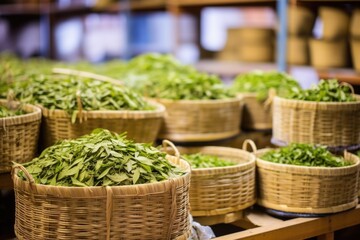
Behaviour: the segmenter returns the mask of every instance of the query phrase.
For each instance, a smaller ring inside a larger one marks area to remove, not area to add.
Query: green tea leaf
[[[137,168],[134,170],[133,179],[133,184],[136,184],[139,179],[140,175],[140,170],[141,169]]]

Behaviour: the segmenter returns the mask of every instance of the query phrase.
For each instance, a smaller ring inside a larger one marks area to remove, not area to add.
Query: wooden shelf
[[[130,11],[151,10],[165,10],[167,5],[166,0],[153,0],[149,1],[140,0],[136,1],[131,1],[129,6],[121,3],[115,3],[110,5],[102,6],[91,6],[93,7],[82,5],[72,5],[60,7],[56,4],[52,3],[44,4],[10,4],[0,5],[0,15],[6,16],[7,15],[30,15],[53,14],[73,14],[73,15],[86,13],[99,12],[117,13],[123,11],[132,10]]]
[[[117,12],[129,10],[133,11],[137,11],[158,10],[165,10],[167,5],[167,1],[165,0],[150,0],[152,1],[146,0],[138,0],[136,1],[130,1],[130,5],[126,5],[119,3],[117,3],[102,7],[94,7],[94,10],[96,10],[104,12]]]
[[[168,0],[169,5],[170,4],[175,5],[182,7],[190,7],[199,6],[197,7],[204,6],[202,7],[209,6],[230,6],[249,5],[270,5],[268,4],[274,5],[276,2],[276,0],[221,0],[223,1],[215,0],[196,0],[198,1],[190,0]]]
[[[73,14],[90,13],[92,9],[93,8],[81,5],[73,5],[62,7],[57,6],[57,5],[52,3],[52,4],[48,3],[50,4],[12,4],[0,5],[0,15],[4,16],[9,15],[30,15],[53,14]]]
[[[195,66],[198,70],[219,75],[223,76],[230,77],[234,76],[238,74],[248,72],[254,70],[261,70],[265,71],[276,70],[277,68],[275,63],[249,63],[233,61],[227,61],[207,60],[202,60],[195,64]]]
[[[360,224],[360,204],[355,209],[323,217],[315,218],[296,218],[289,220],[282,221],[275,218],[275,219],[263,213],[257,213],[249,212],[247,217],[244,219],[232,224],[239,226],[248,226],[253,228],[239,232],[230,234],[215,238],[213,240],[255,240],[286,240],[290,239],[295,240],[300,240],[313,237],[317,237],[317,239],[332,240],[334,239],[334,231],[335,231],[358,225]],[[262,224],[258,224],[260,219]],[[262,226],[257,227],[258,225]]]
[[[335,78],[341,81],[347,82],[353,85],[360,85],[360,73],[352,69],[328,69],[326,70],[317,70],[317,74],[318,73],[320,79],[324,79]]]

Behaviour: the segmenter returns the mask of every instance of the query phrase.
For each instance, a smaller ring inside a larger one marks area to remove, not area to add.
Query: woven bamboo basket
[[[240,60],[246,62],[272,62],[274,59],[275,54],[274,53],[274,47],[273,40],[271,40],[267,42],[245,42],[240,45],[238,49],[238,53],[240,57]]]
[[[330,41],[317,39],[310,39],[309,41],[310,53],[310,57],[311,63],[314,67],[319,68],[342,67],[348,66],[348,50],[347,41],[343,40]]]
[[[358,8],[353,11],[353,12],[350,23],[350,33],[353,38],[360,38],[360,8]]]
[[[358,202],[358,184],[359,158],[355,155],[345,152],[343,157],[348,161],[354,163],[353,165],[335,168],[319,167],[308,167],[274,163],[267,161],[261,159],[261,155],[269,150],[265,149],[256,152],[257,158],[256,162],[257,170],[258,204],[264,207],[280,211],[294,213],[321,214],[326,214],[344,211],[355,207]]]
[[[108,110],[104,111],[83,111],[77,116],[83,121],[78,121],[73,124],[69,115],[65,110],[51,110],[43,108],[42,138],[44,147],[49,146],[62,139],[71,139],[76,138],[85,134],[89,134],[94,128],[103,128],[117,133],[127,132],[127,137],[136,141],[137,142],[153,142],[156,138],[161,126],[165,112],[165,108],[163,105],[153,102],[150,103],[156,107],[156,110],[142,111],[132,111],[126,110],[112,111]]]
[[[315,16],[314,12],[310,9],[303,6],[296,5],[294,6],[289,6],[288,9],[288,33],[298,36],[311,36],[315,20]]]
[[[244,109],[242,115],[241,127],[244,129],[261,130],[272,129],[272,111],[271,106],[265,103],[267,101],[258,101],[256,93],[239,93],[238,96],[241,97],[244,104]]]
[[[246,44],[247,43],[265,43],[272,42],[274,37],[275,33],[274,29],[270,28],[250,27],[244,27],[238,29],[238,34],[237,36],[241,42],[242,43]]]
[[[255,156],[247,151],[233,148],[225,147],[205,146],[207,147],[177,147],[181,154],[187,154],[200,153],[208,155],[218,156],[219,158],[227,160],[237,164],[232,166],[208,168],[191,169],[190,203],[191,211],[192,216],[196,217],[203,216],[214,216],[237,212],[251,206],[256,202],[255,191]],[[233,222],[239,219],[232,219]]]
[[[240,104],[241,98],[231,98],[233,99],[211,100],[179,100],[155,99],[160,103],[166,106],[166,112],[164,119],[164,123],[158,137],[161,139],[169,139],[178,142],[192,142],[211,141],[224,139],[232,137],[239,133],[240,117],[241,111]]]
[[[308,38],[295,36],[288,36],[287,47],[287,61],[289,64],[304,65],[308,65],[309,63],[309,53]]]
[[[15,215],[15,233],[18,240],[46,240],[59,239],[63,240],[86,239],[188,239],[191,230],[189,214],[189,197],[190,167],[184,160],[171,156],[167,156],[168,160],[184,169],[187,173],[180,177],[156,183],[143,184],[127,186],[97,187],[65,187],[36,184],[30,175],[26,173],[27,181],[22,180],[16,175],[20,169],[25,172],[21,165],[14,165],[12,177],[14,184],[16,208]]]
[[[41,118],[41,109],[32,105],[26,104],[21,108],[28,114],[10,117],[0,118],[0,173],[6,172],[10,172],[12,163],[12,161],[23,163],[31,160],[35,157],[37,150]],[[5,100],[0,100],[0,105],[7,105],[9,101]],[[19,105],[19,103],[10,102],[12,104]]]
[[[319,9],[319,16],[321,19],[323,23],[323,36],[322,34],[323,39],[331,40],[340,39],[345,37],[348,35],[349,31],[350,18],[348,13],[345,11],[339,8],[329,7],[325,6],[321,6]]]
[[[352,39],[351,42],[351,51],[352,57],[354,68],[357,72],[360,72],[360,39]]]
[[[287,99],[275,97],[273,103],[273,137],[272,142],[277,145],[282,146],[295,142],[300,143],[319,144],[331,147],[354,147],[359,146],[360,140],[360,96],[355,94],[357,101],[353,102],[317,102],[297,100]]]

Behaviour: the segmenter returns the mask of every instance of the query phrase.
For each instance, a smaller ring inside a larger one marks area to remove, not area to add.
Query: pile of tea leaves
[[[96,129],[92,133],[73,140],[64,140],[44,150],[39,157],[34,159],[30,162],[23,164],[38,184],[61,186],[76,186],[80,187],[97,186],[111,186],[128,185],[150,183],[158,182],[183,175],[186,172],[171,164],[166,158],[166,153],[162,152],[149,144],[137,143],[127,139],[124,134],[119,135],[103,129]],[[24,179],[24,174],[20,172],[20,177]]]

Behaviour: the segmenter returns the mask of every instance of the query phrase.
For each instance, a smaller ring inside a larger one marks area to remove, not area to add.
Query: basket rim
[[[311,101],[294,99],[290,99],[282,97],[276,96],[274,97],[274,101],[283,102],[284,102],[290,105],[297,106],[297,104],[301,104],[311,106],[340,106],[338,105],[345,106],[345,105],[348,106],[356,105],[360,106],[360,95],[356,94],[354,94],[356,101],[346,102],[323,102]]]
[[[347,210],[357,206],[358,204],[358,198],[357,198],[353,200],[353,201],[339,205],[326,207],[316,208],[308,207],[310,208],[298,207],[294,206],[296,207],[289,206],[285,204],[275,204],[270,201],[262,199],[257,199],[257,204],[266,208],[269,208],[281,211],[292,213],[301,213],[318,214],[322,214],[335,213]]]
[[[301,170],[306,170],[306,173],[321,172],[323,173],[328,172],[334,173],[334,171],[353,170],[360,167],[360,158],[356,155],[348,152],[344,152],[344,159],[349,160],[355,161],[355,163],[351,165],[347,166],[337,167],[331,167],[309,166],[305,166],[286,164],[280,163],[276,163],[268,161],[261,159],[261,155],[273,149],[271,148],[264,148],[266,149],[261,149],[255,152],[256,158],[256,164],[257,166],[262,165],[260,166],[265,166],[272,169],[277,168],[278,171],[279,169],[297,172],[301,173]]]
[[[156,101],[162,103],[162,102],[172,104],[170,103],[185,104],[198,104],[200,105],[205,104],[203,105],[210,104],[216,104],[229,103],[233,103],[240,102],[240,100],[242,100],[235,96],[236,97],[221,99],[211,99],[193,100],[187,100],[185,99],[177,100],[162,98],[151,98],[151,99]]]
[[[86,187],[64,186],[59,186],[47,185],[35,183],[30,183],[29,181],[25,181],[19,178],[16,170],[11,173],[15,189],[20,187],[21,188],[25,187],[32,190],[37,194],[55,195],[58,197],[86,198],[90,198],[103,197],[106,192],[106,188],[110,187],[116,197],[116,195],[133,196],[137,196],[155,193],[163,192],[174,184],[177,185],[182,185],[184,181],[189,181],[191,174],[191,169],[189,164],[184,160],[180,158],[178,163],[176,156],[166,155],[167,159],[175,165],[180,166],[186,173],[183,175],[172,178],[163,181],[152,183],[148,183],[131,185],[111,186],[94,186]]]
[[[42,112],[41,108],[35,105],[29,104],[23,104],[22,108],[27,113],[23,114],[14,116],[6,117],[0,117],[0,125],[5,124],[5,126],[15,125],[34,121],[41,120]],[[5,99],[0,99],[0,105],[2,105],[6,104],[7,100]],[[21,102],[17,101],[13,102],[17,105],[22,104]]]
[[[87,118],[102,118],[105,114],[107,118],[120,118],[118,117],[127,118],[137,118],[142,119],[140,118],[163,117],[165,114],[166,110],[165,106],[160,103],[149,100],[145,100],[151,105],[157,107],[152,110],[83,110],[82,113]],[[53,116],[60,117],[65,117],[70,118],[70,116],[65,110],[59,109],[49,109],[40,105],[36,105],[41,108],[44,116],[47,117]]]
[[[216,154],[208,153],[210,152],[218,150],[226,151],[234,153],[239,153],[239,157],[240,156],[248,155],[250,157],[247,159],[245,159],[245,162],[230,166],[219,167],[203,168],[192,168],[191,171],[195,173],[205,173],[203,172],[211,173],[216,171],[217,172],[224,170],[229,170],[242,168],[246,166],[251,166],[255,164],[256,159],[255,155],[245,150],[234,148],[229,147],[211,146],[205,146],[201,147],[189,147],[187,148],[177,147],[181,154],[181,149],[196,149],[200,150],[196,152],[203,153],[203,151],[209,151],[205,154],[210,155],[218,156],[221,154]]]
[[[256,92],[237,92],[236,94],[243,97],[249,97],[256,98],[256,97],[258,93]]]

